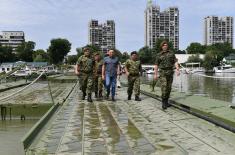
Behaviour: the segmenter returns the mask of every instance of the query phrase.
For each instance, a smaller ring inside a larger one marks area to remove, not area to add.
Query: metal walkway
[[[48,123],[44,127],[42,131],[35,137],[33,142],[26,150],[26,154],[48,154],[69,155],[98,154],[102,155],[107,154],[124,154],[128,155],[133,154],[141,155],[154,154],[168,155],[185,154],[233,154],[235,151],[235,134],[216,126],[201,119],[174,108],[170,108],[166,111],[162,111],[160,102],[155,99],[142,95],[142,101],[140,102],[126,100],[127,97],[125,88],[118,89],[116,102],[104,100],[95,100],[91,103],[81,100],[78,87],[77,85],[59,111],[57,111]]]

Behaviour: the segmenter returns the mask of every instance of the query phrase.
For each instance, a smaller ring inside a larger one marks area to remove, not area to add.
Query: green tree
[[[130,55],[126,52],[122,53],[121,63],[122,62],[126,62],[126,60],[130,58]]]
[[[205,55],[203,65],[206,70],[212,70],[213,68],[214,67],[219,65],[218,57],[217,53],[218,54],[217,52],[213,51],[207,51]]]
[[[155,55],[154,57],[153,54],[152,49],[151,49],[147,46],[146,46],[142,48],[138,51],[138,53],[141,63],[146,64],[150,64],[154,63],[155,59]]]
[[[34,50],[33,57],[33,61],[36,62],[48,62],[48,55],[43,49],[39,49],[35,51]]]
[[[224,43],[217,43],[206,47],[206,51],[216,51],[221,53],[219,54],[223,57],[225,57],[232,53],[233,53],[234,50],[233,49],[230,43],[226,42]]]
[[[3,46],[0,45],[0,63],[5,62],[13,62],[17,60],[16,56],[13,52],[13,49],[11,47],[7,47]]]
[[[36,45],[35,42],[31,41],[27,41],[29,42],[24,42],[16,48],[16,54],[19,60],[20,60],[28,62],[32,62],[33,60],[33,54],[35,46]]]
[[[50,43],[51,43],[47,51],[49,58],[50,63],[55,64],[63,63],[61,62],[63,61],[65,56],[70,52],[71,48],[71,44],[67,39],[63,39],[60,38],[56,39],[52,39]]]
[[[195,54],[200,53],[201,54],[205,54],[206,50],[205,46],[200,44],[201,43],[193,42],[195,43],[191,43],[187,48],[188,49],[186,49],[188,54]]]
[[[78,60],[78,56],[76,55],[69,55],[67,59],[67,64],[73,65],[76,64],[77,60]]]
[[[188,62],[200,62],[202,65],[203,61],[200,57],[199,54],[195,54],[195,55],[190,56],[187,61]]]

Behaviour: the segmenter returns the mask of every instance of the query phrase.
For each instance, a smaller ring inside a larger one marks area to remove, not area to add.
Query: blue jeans
[[[105,79],[106,85],[107,95],[111,94],[110,93],[110,88],[111,86],[112,97],[116,96],[115,95],[116,83],[116,76],[111,76],[107,74],[106,75]]]

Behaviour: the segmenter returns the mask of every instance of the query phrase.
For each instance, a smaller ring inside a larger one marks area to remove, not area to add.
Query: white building
[[[160,10],[160,6],[153,4],[152,0],[148,0],[147,7],[145,11],[145,46],[150,46],[148,47],[153,48],[155,44],[157,39],[160,38],[168,39],[169,41],[173,43],[174,48],[178,50],[179,48],[179,11],[177,7],[170,7],[165,10],[162,13]]]
[[[233,47],[233,17],[228,17],[230,16],[224,17],[213,16],[209,16],[204,18],[204,41],[205,45],[211,45],[217,43],[223,43],[227,42],[231,44]]]
[[[2,31],[2,34],[0,36],[0,44],[3,46],[9,46],[13,48],[13,51],[21,44],[24,42],[25,42],[25,38],[24,33],[23,31]]]
[[[115,24],[113,20],[107,20],[106,23],[100,24],[99,25],[98,20],[91,20],[89,23],[89,37],[88,35],[89,40],[89,44],[98,46],[99,47],[100,47],[103,52],[105,52],[109,49],[115,48]]]

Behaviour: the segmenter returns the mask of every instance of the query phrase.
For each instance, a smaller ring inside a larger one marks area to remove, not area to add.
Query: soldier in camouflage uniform
[[[159,68],[160,77],[159,77],[161,85],[162,97],[162,106],[163,110],[167,109],[167,107],[169,107],[168,101],[171,91],[172,84],[173,80],[174,68],[176,68],[176,73],[178,77],[179,75],[179,66],[177,62],[177,60],[174,53],[173,52],[168,50],[168,43],[165,41],[164,40],[161,44],[161,49],[163,50],[159,53],[157,55],[155,64],[154,79],[157,80],[158,78],[157,73],[158,75],[158,70]]]
[[[134,88],[135,96],[135,100],[137,101],[141,101],[140,97],[139,99],[140,91],[140,72],[142,75],[142,69],[140,61],[138,61],[138,56],[136,51],[132,51],[134,52],[131,52],[131,59],[128,59],[125,64],[125,71],[128,78],[128,91],[127,89],[128,96],[128,100],[131,100],[132,93],[133,91],[133,86]]]
[[[94,82],[93,86],[94,85],[95,96],[97,99],[97,97],[101,98],[102,96],[103,83],[102,76],[102,68],[103,62],[100,57],[100,54],[99,53],[95,53],[94,56],[95,61],[94,70],[93,69],[94,73]]]
[[[84,48],[83,51],[84,51],[84,55],[80,56],[78,59],[77,63],[77,67],[75,71],[76,75],[78,75],[79,79],[80,88],[82,91],[83,95],[82,99],[84,100],[87,92],[88,96],[87,100],[88,102],[92,102],[91,93],[92,93],[93,77],[93,70],[94,62],[90,55],[90,52],[88,48]]]

